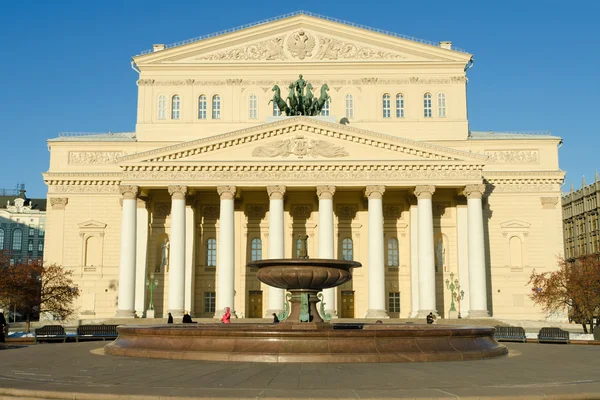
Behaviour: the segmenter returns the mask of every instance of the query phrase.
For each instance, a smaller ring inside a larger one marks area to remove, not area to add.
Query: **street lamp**
[[[154,310],[153,301],[153,293],[154,289],[158,286],[158,280],[159,279],[155,278],[154,273],[151,273],[149,278],[146,282],[146,287],[148,288],[149,292],[149,305],[148,310]]]
[[[446,285],[447,289],[451,291],[451,306],[449,312],[456,312],[455,303],[455,299],[458,304],[458,318],[461,318],[460,309],[460,302],[464,297],[464,292],[461,288],[458,279],[454,279],[454,273],[450,273],[450,279],[446,279]]]

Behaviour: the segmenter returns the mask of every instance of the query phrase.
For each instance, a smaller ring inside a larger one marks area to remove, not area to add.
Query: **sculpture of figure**
[[[160,267],[163,267],[168,266],[169,260],[169,249],[170,243],[169,243],[167,238],[165,238],[163,243],[161,246],[161,260]]]
[[[307,115],[311,115],[311,107],[313,102],[314,96],[312,92],[313,86],[309,82],[306,86],[306,95],[304,96],[303,103],[303,110],[306,116]]]
[[[301,73],[298,80],[294,84],[296,98],[297,104],[297,110],[299,115],[307,115],[304,105],[304,90],[306,86],[306,82],[303,77]]]
[[[331,101],[331,99],[327,92],[329,88],[327,84],[323,84],[320,91],[320,96],[313,104],[311,111],[311,115],[316,115],[320,114],[322,109],[327,101]]]
[[[302,293],[301,296],[301,305],[299,319],[300,317],[300,322],[310,322],[309,303],[309,294],[307,293]]]
[[[296,84],[292,83],[289,86],[289,93],[287,99],[289,103],[290,113],[293,116],[298,115],[297,106],[297,100],[295,94],[295,85]]]
[[[272,102],[274,102],[278,107],[280,111],[286,115],[290,115],[290,110],[285,101],[281,98],[280,93],[280,89],[278,85],[274,85],[272,89],[275,93],[273,97],[269,102],[268,105]]]
[[[307,245],[307,241],[309,237],[308,235],[298,235],[298,240],[300,241],[299,252],[299,258],[302,259],[308,259]]]

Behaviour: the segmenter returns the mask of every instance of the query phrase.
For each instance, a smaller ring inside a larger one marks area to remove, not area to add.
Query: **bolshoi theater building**
[[[71,268],[82,295],[77,299],[78,319],[181,316],[186,310],[196,317],[220,317],[227,306],[237,318],[262,318],[285,309],[284,291],[261,284],[247,263],[253,260],[300,257],[304,247],[310,258],[347,259],[362,262],[349,283],[323,292],[324,310],[338,318],[423,318],[431,311],[445,318],[470,318],[543,319],[547,317],[529,298],[532,288],[526,284],[532,271],[553,271],[563,250],[560,198],[564,172],[559,169],[558,155],[561,139],[552,135],[471,131],[467,113],[467,76],[473,56],[447,42],[432,43],[303,12],[299,12],[172,45],[159,44],[132,59],[132,68],[139,73],[136,132],[96,134],[64,134],[48,140],[50,163],[44,179],[49,188],[44,261]]]

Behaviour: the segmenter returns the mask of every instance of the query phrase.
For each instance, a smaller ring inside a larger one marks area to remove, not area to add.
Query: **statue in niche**
[[[161,245],[161,261],[159,266],[159,270],[156,272],[160,272],[160,268],[162,268],[166,267],[166,268],[168,272],[169,260],[169,250],[170,244],[167,238],[165,238],[163,243]]]
[[[298,251],[298,258],[303,259],[308,259],[307,242],[307,241],[309,237],[308,235],[298,235],[298,240],[299,244]]]
[[[442,236],[440,236],[437,241],[435,247],[435,256],[436,260],[435,265],[435,270],[437,273],[440,267],[443,270],[445,263],[445,254],[446,250],[445,250]]]

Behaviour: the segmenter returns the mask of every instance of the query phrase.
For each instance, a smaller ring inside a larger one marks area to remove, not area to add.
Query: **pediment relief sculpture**
[[[399,54],[372,49],[358,44],[343,41],[331,38],[319,38],[320,49],[316,57],[318,59],[328,59],[332,60],[341,59],[404,59],[405,57]]]
[[[332,158],[349,156],[349,154],[343,147],[335,145],[328,141],[316,139],[308,139],[303,136],[299,135],[292,138],[278,141],[265,145],[256,147],[252,153],[253,157],[286,157],[293,155],[302,158],[306,156]]]
[[[257,43],[244,46],[238,47],[214,54],[197,58],[197,60],[213,60],[217,61],[230,60],[283,60],[287,58],[283,51],[283,37],[277,37]]]

